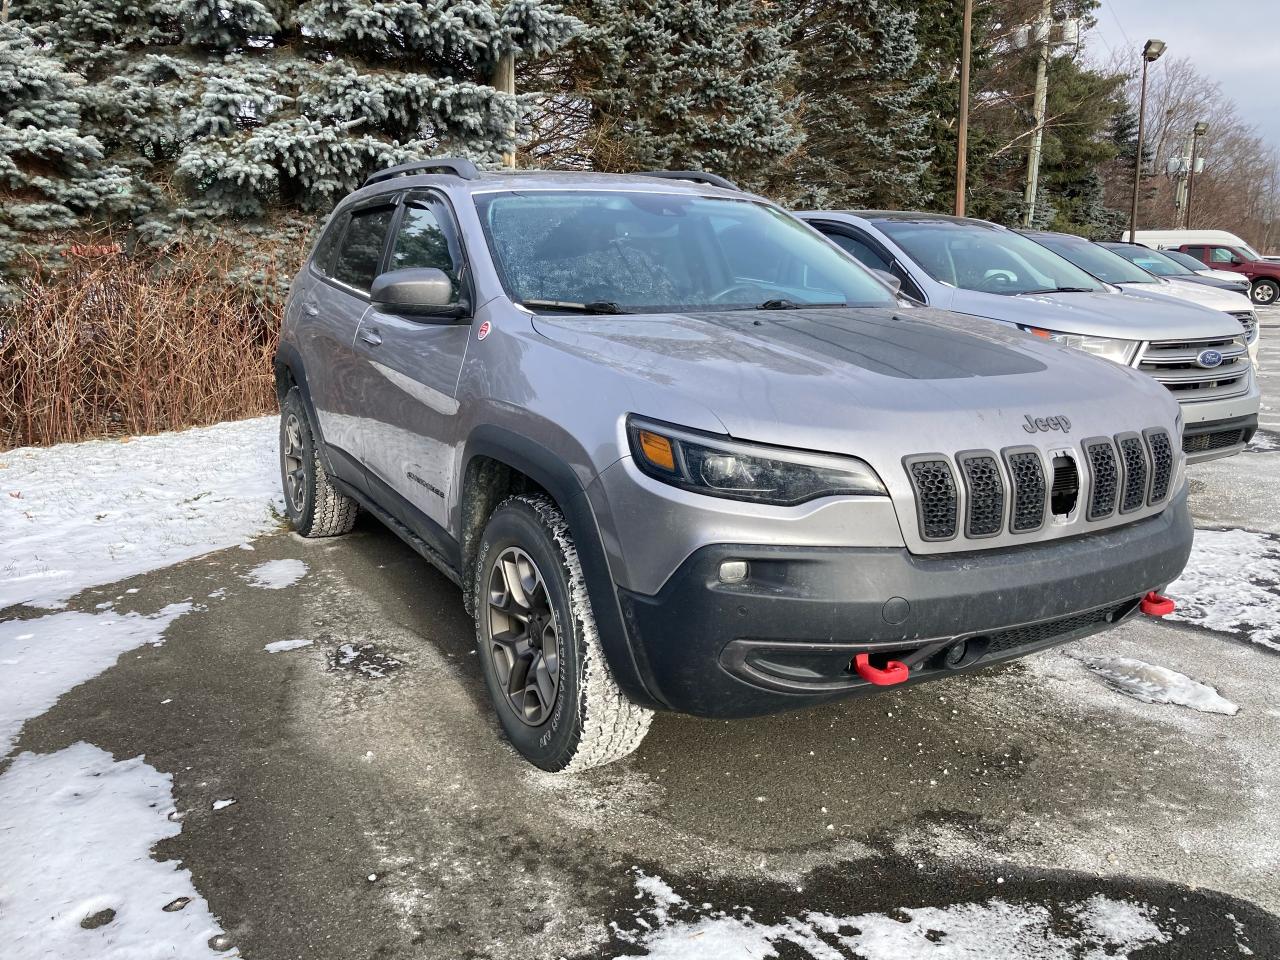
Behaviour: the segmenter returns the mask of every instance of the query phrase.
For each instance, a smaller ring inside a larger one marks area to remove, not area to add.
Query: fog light
[[[747,579],[749,572],[748,561],[736,560],[722,562],[719,569],[719,580],[724,583],[739,583]]]

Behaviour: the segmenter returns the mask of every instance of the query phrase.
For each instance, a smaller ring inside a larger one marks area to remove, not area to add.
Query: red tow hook
[[[860,653],[855,656],[855,670],[861,678],[874,685],[886,686],[893,685],[906,681],[909,676],[909,667],[900,661],[890,660],[883,669],[872,666],[867,653]]]
[[[1174,600],[1155,591],[1149,591],[1140,603],[1140,609],[1142,613],[1156,617],[1164,617],[1174,612],[1176,605]]]

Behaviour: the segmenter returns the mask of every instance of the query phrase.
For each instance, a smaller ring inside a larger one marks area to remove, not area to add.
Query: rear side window
[[[353,212],[342,240],[331,275],[336,280],[367,293],[379,269],[387,233],[395,211],[393,207],[381,207]]]
[[[315,248],[312,258],[312,262],[316,269],[327,275],[332,274],[332,264],[334,253],[341,238],[347,218],[344,214],[331,218]]]

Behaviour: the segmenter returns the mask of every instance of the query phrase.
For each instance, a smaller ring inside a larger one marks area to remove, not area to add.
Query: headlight
[[[887,492],[872,468],[860,459],[808,453],[794,450],[725,441],[630,417],[627,424],[630,444],[636,464],[646,475],[680,488],[717,497],[778,505],[794,505],[825,496],[844,495],[887,496]]]
[[[1064,345],[1078,349],[1090,354],[1108,359],[1127,366],[1131,363],[1137,352],[1139,345],[1137,341],[1056,332],[1040,328],[1027,327],[1026,330],[1036,336]]]

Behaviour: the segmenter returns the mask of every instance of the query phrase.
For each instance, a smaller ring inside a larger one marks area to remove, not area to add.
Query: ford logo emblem
[[[1223,356],[1221,352],[1211,349],[1207,349],[1200,352],[1196,360],[1197,365],[1203,368],[1213,368],[1219,366],[1223,361]]]

